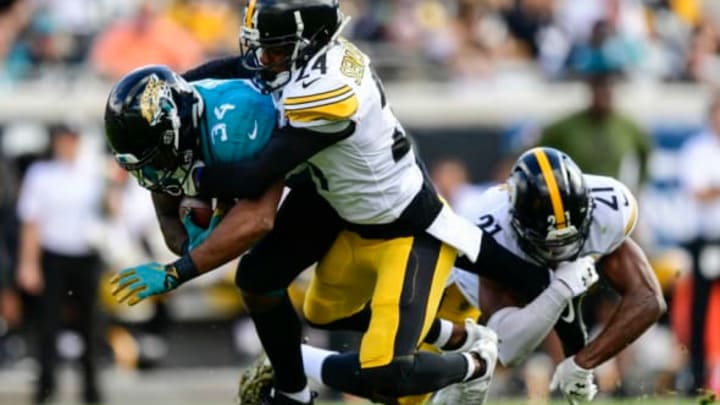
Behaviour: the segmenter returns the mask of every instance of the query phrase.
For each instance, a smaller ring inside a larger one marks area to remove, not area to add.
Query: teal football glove
[[[133,267],[124,269],[117,273],[109,282],[115,287],[110,291],[120,304],[128,299],[128,305],[133,306],[144,299],[154,295],[162,294],[177,288],[181,282],[177,272],[174,267],[164,265],[156,262],[152,262]]]
[[[188,235],[188,239],[187,252],[191,251],[202,243],[212,232],[218,225],[225,213],[220,209],[216,209],[213,214],[207,229],[204,229],[196,225],[192,220],[190,213],[187,214],[183,217],[182,222]]]

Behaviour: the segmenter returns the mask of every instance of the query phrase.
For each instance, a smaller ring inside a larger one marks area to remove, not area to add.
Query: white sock
[[[439,348],[443,348],[449,341],[452,335],[453,327],[453,323],[449,321],[444,319],[440,319],[440,332],[435,340],[430,343]]]
[[[307,385],[306,385],[303,390],[294,393],[290,393],[283,391],[277,390],[285,396],[295,401],[308,404],[312,401],[312,396],[310,391]]]
[[[337,352],[318,348],[302,343],[301,348],[304,368],[306,376],[324,385],[322,378],[322,367],[325,360],[332,355],[338,354]]]
[[[464,379],[463,378],[463,382],[467,381],[472,377],[475,372],[476,366],[475,358],[471,354],[466,352],[461,354],[465,357],[468,366],[467,371],[467,372]]]

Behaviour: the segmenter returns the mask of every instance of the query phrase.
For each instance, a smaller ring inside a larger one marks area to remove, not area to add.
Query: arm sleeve
[[[301,128],[287,127],[276,130],[266,147],[253,159],[237,163],[216,165],[205,167],[200,173],[198,181],[201,194],[224,198],[257,198],[270,186],[280,180],[294,168],[325,148],[348,137],[354,133],[355,125],[352,121],[344,130],[334,133],[323,133]]]
[[[505,307],[494,313],[488,321],[487,326],[497,332],[500,341],[498,349],[499,359],[505,366],[515,365],[536,348],[546,337],[553,328],[572,297],[571,291],[561,281],[556,280],[546,289],[525,307]]]
[[[213,60],[190,70],[182,74],[183,78],[188,81],[195,81],[205,79],[227,79],[250,78],[253,76],[253,72],[246,69],[242,66],[241,60],[242,56],[233,56]]]

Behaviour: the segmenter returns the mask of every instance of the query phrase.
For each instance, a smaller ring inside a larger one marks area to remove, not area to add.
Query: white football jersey
[[[354,122],[355,129],[353,134],[315,154],[303,164],[311,173],[317,189],[342,218],[351,223],[362,225],[390,224],[397,220],[421,190],[426,179],[403,128],[388,105],[382,84],[373,71],[369,58],[348,41],[342,39],[330,45],[326,51],[320,52],[299,69],[294,67],[290,74],[289,83],[273,93],[280,114],[280,126],[290,125],[294,127],[313,129],[320,133],[336,126],[340,123]],[[470,222],[455,213],[446,205],[435,217],[426,231],[438,239],[454,247],[474,261],[479,251],[482,232]]]
[[[289,84],[274,93],[278,109],[281,113],[281,126],[289,124],[295,127],[316,128],[343,121],[352,120],[357,125],[354,134],[314,155],[307,163],[319,192],[345,220],[358,224],[385,224],[395,221],[420,190],[424,179],[404,130],[387,104],[381,83],[373,73],[369,58],[348,41],[340,40],[325,52],[317,54],[301,69],[293,69]]]
[[[628,236],[636,225],[638,208],[635,198],[625,185],[611,177],[591,175],[583,175],[593,201],[592,220],[589,230],[589,234],[580,252],[580,257],[591,255],[597,260],[613,252]],[[499,185],[488,189],[476,202],[478,211],[486,213],[475,220],[476,224],[489,236],[505,249],[525,261],[538,264],[534,259],[522,250],[518,242],[518,236],[512,228],[510,210],[510,198],[507,186]],[[478,275],[455,267],[451,280],[457,283],[463,293],[473,304],[478,305]]]

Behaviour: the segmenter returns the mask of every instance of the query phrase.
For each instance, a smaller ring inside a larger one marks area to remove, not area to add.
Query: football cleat
[[[451,405],[465,403],[482,404],[485,400],[497,359],[497,352],[498,338],[494,331],[484,326],[478,324],[472,319],[469,318],[465,320],[465,328],[467,335],[466,339],[462,346],[447,352],[456,353],[472,353],[484,361],[486,365],[486,372],[481,376],[466,382],[453,384],[445,387],[437,392],[432,399],[432,403],[436,405]]]
[[[313,399],[308,403],[303,403],[292,399],[273,389],[274,379],[274,372],[271,364],[264,352],[252,365],[244,371],[240,378],[236,404],[241,405],[313,405]],[[317,396],[316,392],[312,392],[312,399]]]
[[[467,318],[464,325],[466,334],[466,338],[462,345],[458,348],[451,350],[446,351],[452,353],[463,353],[468,351],[472,348],[476,341],[480,340],[486,337],[487,335],[488,328],[478,324],[476,321],[470,318]],[[490,332],[494,333],[491,329]]]
[[[460,404],[461,399],[462,395],[462,383],[456,383],[445,387],[437,391],[432,398],[431,403],[434,405],[449,405]]]
[[[263,353],[253,364],[243,372],[240,378],[236,405],[261,405],[271,403],[266,401],[271,397],[271,393],[274,382],[274,372],[267,356]]]
[[[460,393],[460,399],[458,403],[476,404],[480,405],[485,403],[496,365],[498,354],[498,337],[494,331],[484,326],[475,324],[476,328],[475,333],[476,338],[468,351],[472,355],[479,357],[485,364],[485,372],[481,375],[463,383],[458,384],[462,389]],[[468,321],[473,321],[468,319],[466,322],[466,328],[468,325]]]

